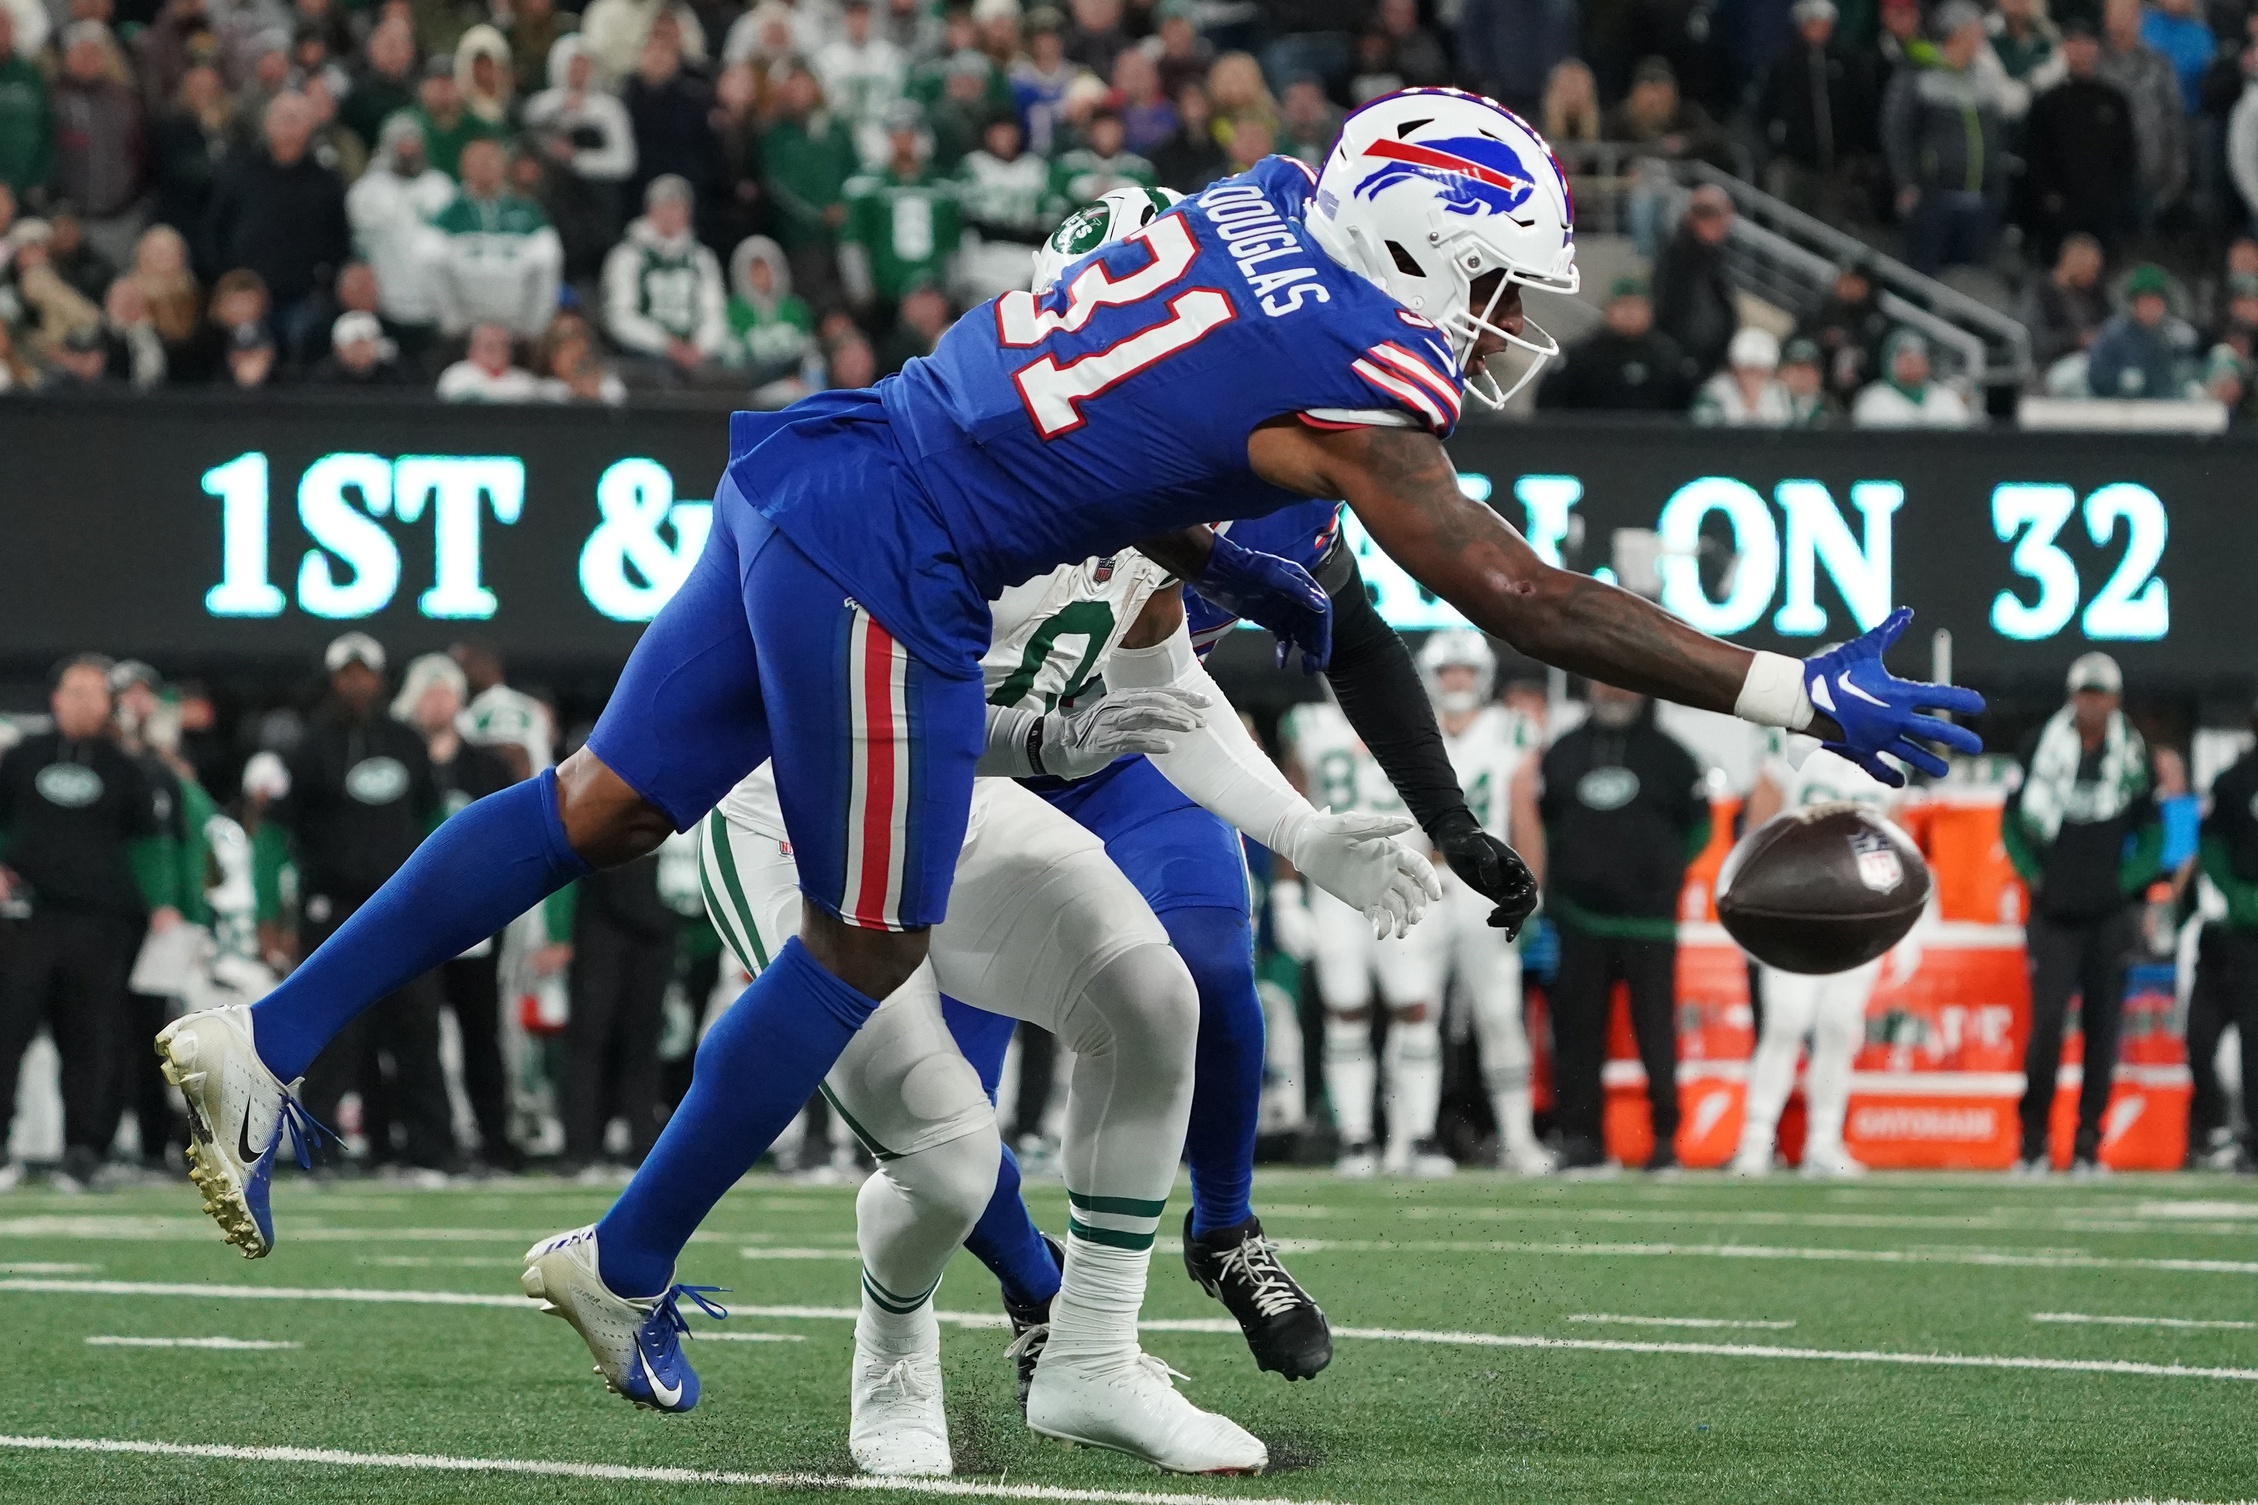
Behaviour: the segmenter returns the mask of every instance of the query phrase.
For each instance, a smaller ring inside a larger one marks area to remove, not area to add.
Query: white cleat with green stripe
[[[1038,1364],[1027,1400],[1027,1422],[1034,1432],[1059,1440],[1121,1452],[1173,1473],[1233,1475],[1259,1473],[1268,1465],[1265,1443],[1224,1416],[1202,1410],[1174,1388],[1173,1379],[1185,1378],[1161,1360],[1133,1347],[1100,1354],[1062,1354],[1048,1349]]]

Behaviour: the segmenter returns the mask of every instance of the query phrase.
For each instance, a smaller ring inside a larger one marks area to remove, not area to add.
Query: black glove
[[[1496,905],[1488,924],[1505,930],[1512,940],[1537,907],[1539,895],[1536,880],[1519,855],[1509,845],[1481,829],[1470,811],[1462,806],[1439,817],[1427,833],[1458,877]]]

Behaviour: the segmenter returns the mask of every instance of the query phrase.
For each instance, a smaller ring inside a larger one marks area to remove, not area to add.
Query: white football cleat
[[[546,1239],[528,1250],[520,1288],[547,1313],[565,1319],[584,1339],[608,1388],[642,1408],[678,1413],[694,1408],[701,1392],[698,1377],[681,1351],[680,1341],[690,1330],[677,1305],[684,1295],[717,1320],[728,1315],[703,1294],[720,1288],[673,1285],[657,1296],[635,1299],[620,1298],[606,1286],[600,1274],[595,1227],[591,1225]]]
[[[1499,1157],[1499,1168],[1513,1174],[1532,1177],[1550,1175],[1558,1168],[1554,1155],[1541,1144],[1531,1140],[1504,1146]]]
[[[1039,1361],[1027,1402],[1027,1423],[1036,1433],[1063,1441],[1121,1452],[1174,1474],[1257,1474],[1268,1465],[1267,1449],[1260,1440],[1224,1416],[1201,1410],[1174,1389],[1171,1378],[1185,1378],[1160,1359],[1132,1348],[1100,1354],[1061,1354],[1054,1344]]]
[[[1436,1147],[1432,1141],[1420,1141],[1415,1143],[1390,1145],[1382,1164],[1382,1171],[1390,1177],[1417,1179],[1444,1179],[1455,1175],[1458,1168],[1455,1161]]]
[[[293,1097],[293,1087],[278,1080],[256,1053],[249,1007],[236,1005],[184,1015],[157,1034],[155,1044],[164,1078],[181,1090],[192,1132],[188,1152],[191,1179],[204,1196],[203,1209],[218,1222],[226,1238],[249,1258],[263,1257],[275,1244],[268,1197],[273,1160],[287,1127],[301,1164],[311,1166],[309,1140],[316,1127]]]
[[[1770,1149],[1742,1148],[1734,1157],[1727,1167],[1729,1175],[1747,1178],[1761,1178],[1769,1175],[1773,1169],[1773,1157]]]
[[[1817,1146],[1806,1145],[1800,1169],[1803,1176],[1815,1179],[1830,1179],[1853,1178],[1866,1175],[1868,1168],[1849,1153],[1845,1147],[1838,1144]]]
[[[851,1381],[850,1453],[861,1472],[881,1477],[946,1476],[954,1471],[943,1397],[938,1325],[932,1324],[928,1343],[911,1355],[895,1358],[866,1347],[858,1332]]]
[[[1354,1180],[1372,1179],[1379,1171],[1379,1160],[1372,1145],[1368,1142],[1344,1145],[1336,1161],[1335,1173],[1338,1178]]]

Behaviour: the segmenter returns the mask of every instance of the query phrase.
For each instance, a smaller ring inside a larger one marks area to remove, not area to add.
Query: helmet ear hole
[[[1398,270],[1410,276],[1425,278],[1427,274],[1424,269],[1399,242],[1391,239],[1385,243],[1395,265]]]

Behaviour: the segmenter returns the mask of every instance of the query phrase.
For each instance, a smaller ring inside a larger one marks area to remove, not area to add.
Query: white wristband
[[[1734,709],[1736,716],[1756,724],[1802,731],[1810,725],[1815,711],[1803,684],[1803,661],[1770,652],[1756,652],[1753,657]]]

